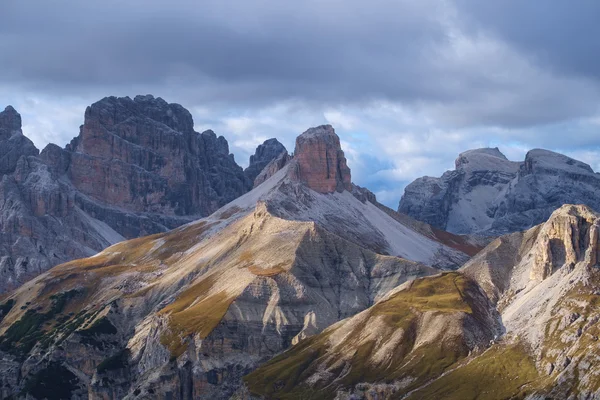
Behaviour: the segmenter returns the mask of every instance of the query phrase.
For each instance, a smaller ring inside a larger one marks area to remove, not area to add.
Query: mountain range
[[[51,144],[40,153],[22,134],[20,116],[10,107],[0,114],[0,214],[3,290],[0,299],[0,397],[29,399],[417,399],[600,398],[599,342],[600,296],[599,245],[600,219],[595,202],[596,174],[584,163],[544,150],[531,150],[524,163],[510,162],[496,149],[473,150],[459,155],[455,169],[440,178],[421,178],[407,187],[398,212],[379,203],[373,193],[352,183],[351,171],[333,126],[312,127],[297,137],[293,156],[273,138],[258,147],[246,171],[236,164],[223,137],[194,131],[191,115],[182,107],[148,95],[131,98],[106,98],[88,108],[79,136],[63,149]]]
[[[259,146],[246,171],[238,166],[230,153],[226,139],[210,131],[195,133],[191,114],[181,106],[149,95],[131,98],[106,97],[87,108],[79,135],[63,148],[51,143],[40,152],[22,133],[20,115],[10,106],[0,113],[0,274],[0,292],[13,288],[55,265],[94,254],[120,241],[169,230],[207,215],[250,190],[259,172],[271,161],[287,151],[275,138]]]
[[[600,174],[594,172],[589,165],[561,154],[546,150],[534,149],[527,153],[524,162],[509,161],[496,147],[465,151],[455,160],[456,170],[446,172],[440,178],[422,177],[408,185],[399,205],[398,211],[443,230],[460,234],[473,234],[493,236],[525,230],[546,221],[554,210],[565,204],[585,204],[596,210],[600,210]]]

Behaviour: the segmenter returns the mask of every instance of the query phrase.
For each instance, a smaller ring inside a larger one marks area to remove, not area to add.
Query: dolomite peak
[[[294,178],[305,183],[313,190],[320,193],[328,193],[348,191],[352,191],[351,172],[340,144],[340,139],[331,125],[323,125],[309,129],[297,137],[294,158],[296,166],[294,170]]]

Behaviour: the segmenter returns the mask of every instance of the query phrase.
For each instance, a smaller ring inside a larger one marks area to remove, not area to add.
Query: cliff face
[[[252,182],[254,186],[257,186],[256,181],[257,178],[265,168],[274,160],[280,158],[283,154],[287,155],[287,150],[277,139],[273,138],[267,140],[256,148],[255,154],[250,157],[249,166],[244,171],[244,173],[248,179]],[[266,180],[263,176],[258,182],[261,183]]]
[[[350,168],[347,165],[344,153],[341,149],[340,140],[331,125],[323,125],[306,131],[296,139],[296,146],[294,157],[296,168],[296,178],[305,183],[313,190],[320,193],[329,193],[346,191],[352,191]]]
[[[446,172],[441,178],[423,177],[408,185],[400,202],[398,211],[452,233],[495,235],[525,230],[543,222],[550,217],[552,212],[564,204],[585,204],[595,209],[600,209],[600,177],[588,165],[560,154],[538,149],[528,152],[525,161],[520,163],[508,161],[505,156],[496,149],[478,149],[463,153],[457,158],[455,170]]]
[[[108,97],[87,108],[80,133],[65,149],[50,143],[39,155],[33,143],[22,134],[20,115],[10,106],[0,114],[0,214],[0,292],[14,287],[55,265],[74,259],[92,255],[119,241],[169,230],[212,212],[251,189],[251,183],[229,153],[227,141],[210,131],[201,134],[194,132],[191,114],[182,107],[151,96],[138,96],[134,99]]]
[[[21,156],[37,156],[38,152],[33,143],[22,134],[21,125],[21,117],[12,106],[7,106],[3,112],[0,112],[0,176],[14,172],[18,161]]]
[[[227,141],[210,131],[199,134],[194,131],[191,114],[178,104],[169,104],[160,98],[149,96],[138,96],[133,100],[126,98],[106,98],[88,107],[80,134],[67,148],[71,155],[71,162],[66,172],[76,189],[93,199],[134,212],[153,212],[165,215],[207,215],[247,191],[252,185],[229,153]]]

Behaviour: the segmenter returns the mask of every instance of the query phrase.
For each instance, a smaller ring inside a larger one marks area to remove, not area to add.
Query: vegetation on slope
[[[480,356],[455,369],[421,389],[412,393],[409,399],[413,400],[422,399],[472,400],[479,399],[491,400],[514,399],[523,398],[535,388],[535,383],[538,378],[538,374],[534,362],[524,348],[518,345],[512,345],[506,346],[496,345]]]
[[[169,349],[173,358],[179,357],[187,347],[189,337],[196,333],[202,339],[207,337],[223,318],[229,307],[235,298],[221,292],[211,295],[210,290],[214,284],[214,278],[209,276],[181,293],[174,302],[162,309],[160,313],[169,316],[169,331],[161,336],[161,343]]]
[[[468,355],[468,349],[459,338],[447,336],[442,332],[442,340],[426,343],[418,343],[418,324],[424,313],[436,316],[452,316],[459,319],[463,316],[473,314],[473,309],[468,292],[476,288],[474,283],[459,273],[445,273],[438,276],[414,280],[407,289],[400,291],[366,311],[368,318],[355,325],[339,344],[332,337],[347,324],[351,324],[358,316],[331,327],[321,334],[304,341],[247,376],[244,380],[251,393],[269,398],[286,399],[313,399],[334,398],[338,390],[351,389],[361,382],[373,382],[390,383],[407,378],[407,383],[401,391],[405,393],[442,373],[458,361]],[[385,341],[390,338],[371,336],[365,339],[365,330],[379,329],[382,336],[402,332],[401,339],[393,343]],[[381,346],[391,346],[385,349],[391,356],[383,360],[376,360],[374,355]]]

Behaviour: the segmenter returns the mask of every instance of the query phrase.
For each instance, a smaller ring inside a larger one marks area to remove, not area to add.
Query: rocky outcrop
[[[65,172],[77,190],[95,200],[133,212],[151,212],[166,215],[207,215],[249,190],[252,185],[229,153],[227,141],[210,130],[198,135],[193,129],[193,121],[190,113],[178,104],[170,104],[162,99],[151,96],[138,96],[133,99],[108,97],[88,107],[80,134],[67,148],[71,158],[69,166]]]
[[[541,399],[549,398],[596,399],[600,397],[597,377],[600,373],[598,358],[600,330],[600,308],[597,303],[600,290],[600,271],[597,258],[600,215],[585,206],[565,205],[554,212],[548,221],[525,232],[518,232],[498,238],[457,272],[422,278],[402,285],[368,309],[327,329],[283,353],[244,378],[246,387],[239,392],[266,398],[318,398],[356,400],[404,398],[408,399],[519,398]]]
[[[352,191],[351,176],[344,153],[341,149],[340,140],[331,125],[324,125],[307,130],[297,138],[294,159],[295,168],[294,170],[295,178],[305,183],[313,190],[320,193],[329,193],[346,191]]]
[[[254,181],[254,187],[258,186],[267,180],[285,167],[293,158],[284,150],[278,157],[274,159],[270,162],[264,168],[256,177]]]
[[[90,256],[119,241],[165,231],[209,214],[249,190],[251,183],[229,153],[227,141],[210,130],[201,134],[194,132],[191,114],[182,107],[151,96],[138,96],[134,99],[108,97],[88,107],[80,133],[65,149],[51,143],[38,155],[37,148],[21,133],[21,117],[11,106],[0,115],[0,292],[13,288],[53,266],[77,258]]]
[[[566,265],[572,267],[581,262],[585,262],[587,268],[595,266],[598,260],[598,244],[600,221],[597,214],[593,212],[588,208],[583,206],[564,206],[542,227],[534,249],[535,255],[534,263],[530,275],[532,280],[542,281],[551,275],[558,269]]]
[[[277,139],[273,138],[265,141],[257,147],[255,154],[250,157],[249,166],[244,171],[244,173],[248,179],[252,182],[254,187],[257,186],[256,179],[267,166],[274,160],[281,158],[284,153],[287,155],[287,150]],[[264,182],[265,178],[263,174],[258,184]]]
[[[23,156],[38,156],[38,151],[32,142],[23,135],[21,128],[21,117],[13,107],[7,106],[3,112],[0,112],[0,176],[14,172],[18,161]]]
[[[529,383],[519,389],[512,384],[514,392],[524,390],[533,398],[598,398],[597,377],[600,373],[597,360],[600,312],[597,302],[600,291],[600,270],[598,266],[598,229],[600,225],[600,215],[584,205],[565,205],[553,212],[548,221],[525,232],[504,236],[492,243],[462,269],[464,273],[476,280],[488,293],[492,293],[506,330],[505,339],[495,347],[501,350],[508,348],[530,349],[522,356],[529,360],[518,367],[519,375],[527,374]],[[460,376],[467,371],[457,371]]]
[[[436,227],[450,232],[462,234],[496,235],[525,230],[548,219],[552,212],[564,204],[585,204],[595,209],[600,209],[600,177],[588,165],[560,154],[538,149],[528,152],[525,161],[520,163],[508,161],[498,149],[479,149],[462,153],[456,161],[456,169],[445,173],[441,178],[422,177],[408,185],[400,202],[399,211]]]

